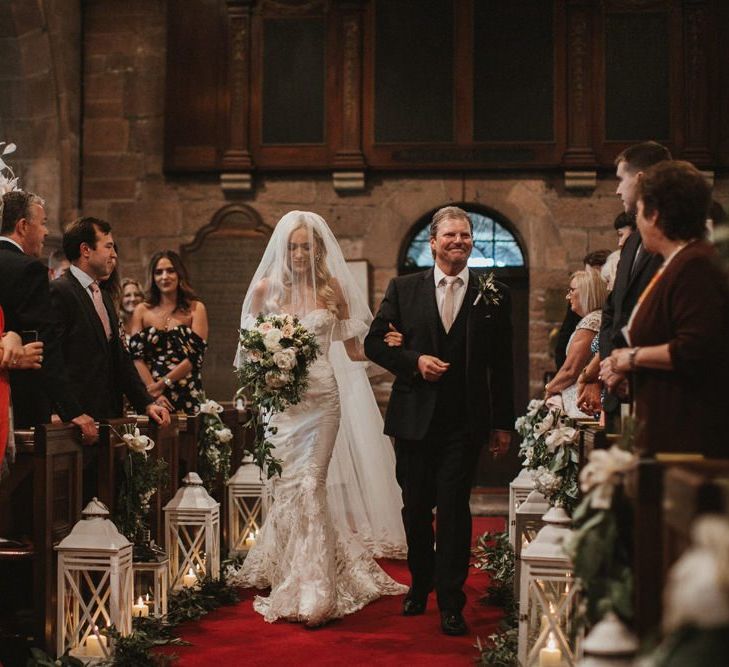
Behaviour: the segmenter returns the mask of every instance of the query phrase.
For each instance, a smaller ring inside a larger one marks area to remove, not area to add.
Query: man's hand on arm
[[[86,414],[83,414],[71,419],[71,423],[72,423],[80,427],[82,434],[82,443],[86,445],[92,445],[98,441],[98,428],[93,418]]]
[[[161,426],[165,426],[169,425],[171,420],[169,411],[166,408],[155,403],[151,403],[146,406],[145,411],[147,415]]]
[[[449,363],[445,362],[434,356],[424,354],[419,356],[417,364],[418,364],[418,370],[423,378],[425,380],[429,382],[437,382],[448,369],[450,365]]]

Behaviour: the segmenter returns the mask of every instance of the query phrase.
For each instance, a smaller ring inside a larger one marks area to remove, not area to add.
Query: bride
[[[381,595],[396,595],[408,591],[382,571],[372,556],[404,557],[405,538],[399,511],[402,505],[394,474],[394,454],[389,440],[382,435],[382,420],[364,369],[363,339],[373,318],[349,271],[334,236],[322,218],[311,212],[291,211],[278,222],[243,303],[241,328],[250,328],[258,314],[294,314],[308,330],[317,336],[321,352],[309,369],[308,388],[301,402],[272,418],[274,455],[282,460],[283,474],[270,481],[273,502],[257,540],[232,582],[248,587],[271,588],[269,597],[256,596],[253,607],[270,622],[280,618],[315,626],[354,612]],[[239,349],[236,368],[243,352]]]

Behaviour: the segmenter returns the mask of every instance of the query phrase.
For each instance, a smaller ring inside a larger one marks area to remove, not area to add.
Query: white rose
[[[293,369],[296,365],[296,351],[292,348],[285,348],[274,353],[273,359],[279,369],[288,371]]]
[[[269,388],[276,389],[284,387],[291,379],[291,375],[286,372],[270,371],[265,374],[265,380],[266,384]]]
[[[282,332],[278,329],[272,328],[264,335],[264,344],[267,350],[271,352],[276,352],[281,350],[280,340],[282,337]]]
[[[545,439],[545,443],[551,454],[554,453],[559,446],[566,444],[575,444],[577,441],[578,433],[574,428],[568,427],[560,427],[553,430]]]
[[[257,326],[257,330],[261,333],[265,335],[266,334],[271,330],[273,329],[273,325],[269,322],[265,321],[263,322]]]
[[[592,492],[591,507],[598,509],[609,509],[611,505],[614,489],[622,480],[623,476],[637,465],[637,455],[624,450],[614,444],[609,450],[597,449],[590,452],[589,461],[579,474],[580,486],[583,493]]]
[[[125,433],[122,437],[123,440],[132,451],[145,454],[155,446],[155,443],[147,436],[141,434],[139,429],[136,427],[133,433]]]
[[[205,414],[214,415],[219,413],[223,411],[223,407],[214,400],[209,399],[200,404],[199,408],[199,412]]]
[[[228,428],[223,428],[216,431],[216,437],[220,443],[225,444],[229,442],[233,439],[233,435],[232,431]]]

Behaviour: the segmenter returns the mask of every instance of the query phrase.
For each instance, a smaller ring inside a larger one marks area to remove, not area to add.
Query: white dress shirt
[[[10,243],[16,246],[22,252],[24,252],[22,246],[14,240],[13,239],[6,236],[0,236],[0,241],[5,241]]]
[[[93,278],[73,264],[70,266],[70,270],[73,276],[77,279],[84,289],[93,303],[93,296],[89,288],[92,283],[96,282]]]
[[[434,278],[436,289],[436,298],[439,314],[443,320],[443,307],[446,287],[445,278],[460,278],[460,284],[453,284],[453,297],[454,303],[453,320],[455,321],[462,305],[467,290],[469,279],[469,270],[467,266],[456,276],[448,277],[436,264],[434,268]]]

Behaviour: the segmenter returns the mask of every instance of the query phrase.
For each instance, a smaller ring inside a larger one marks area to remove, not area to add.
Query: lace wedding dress
[[[404,594],[408,588],[392,580],[375,562],[369,550],[350,532],[334,523],[327,499],[327,473],[340,426],[340,395],[333,367],[328,358],[331,341],[340,337],[336,330],[345,325],[329,310],[317,308],[301,318],[302,324],[317,337],[322,352],[310,367],[307,392],[301,402],[274,416],[271,423],[278,431],[269,438],[275,446],[275,455],[283,461],[283,474],[272,481],[273,502],[257,540],[241,568],[232,578],[232,582],[246,587],[271,588],[270,595],[255,597],[254,608],[270,623],[280,618],[315,626],[357,611],[380,596]]]

